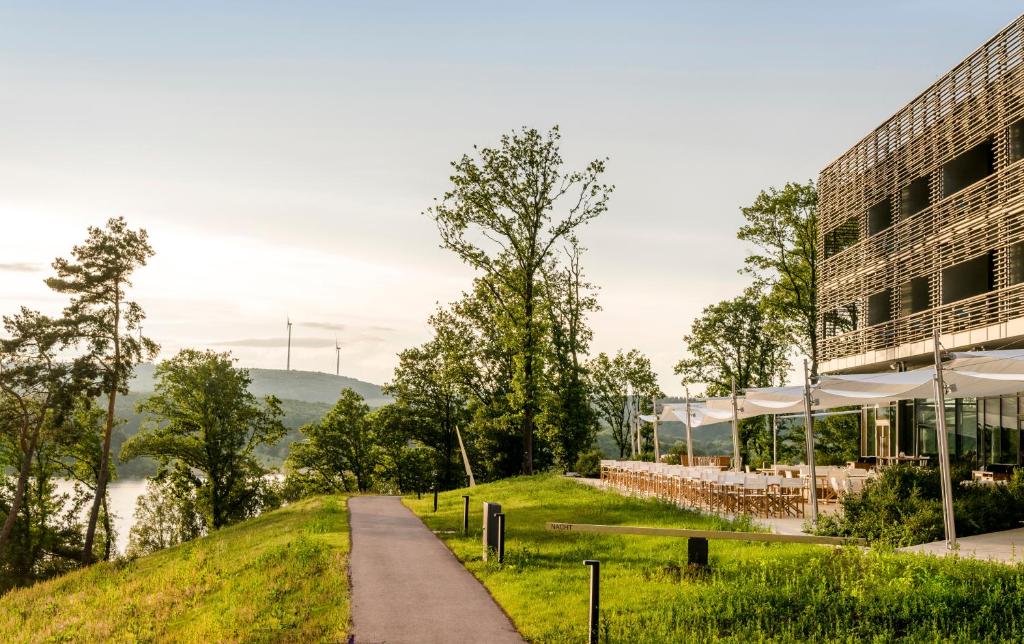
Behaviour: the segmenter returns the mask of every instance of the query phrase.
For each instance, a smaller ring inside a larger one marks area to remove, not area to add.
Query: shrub
[[[943,536],[943,524],[939,473],[936,469],[900,465],[885,468],[879,477],[868,482],[862,492],[846,496],[841,503],[843,513],[819,519],[818,534],[861,537],[876,545],[900,547],[940,540]],[[959,466],[953,469],[954,514],[958,536],[964,536],[1019,527],[1024,518],[1024,473],[1018,471],[1007,485],[963,485],[970,468]]]
[[[581,454],[578,458],[575,465],[575,471],[583,477],[592,478],[596,478],[600,476],[600,462],[603,456],[601,452],[597,450],[593,450]]]

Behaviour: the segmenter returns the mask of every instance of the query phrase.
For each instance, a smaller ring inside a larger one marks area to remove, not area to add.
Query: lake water
[[[137,498],[145,492],[145,480],[119,480],[108,484],[110,510],[114,520],[114,525],[117,533],[116,546],[119,555],[124,553],[128,543],[130,530],[134,522],[134,513]],[[71,481],[57,481],[57,488],[60,493],[70,493],[74,489]],[[91,505],[87,505],[83,515],[87,519]]]

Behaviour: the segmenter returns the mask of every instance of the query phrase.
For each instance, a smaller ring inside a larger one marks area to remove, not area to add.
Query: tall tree
[[[0,416],[0,432],[12,447],[9,459],[0,460],[0,474],[9,466],[17,472],[17,480],[13,497],[0,530],[0,557],[2,557],[27,491],[33,461],[46,424],[53,423],[55,413],[68,408],[74,395],[70,380],[71,373],[66,364],[58,359],[58,353],[66,343],[67,339],[63,328],[52,319],[39,313],[23,308],[18,315],[4,317],[3,322],[7,337],[0,340]]]
[[[581,249],[574,244],[567,252],[567,260],[564,267],[552,266],[546,278],[550,315],[551,349],[548,402],[544,411],[549,443],[557,463],[564,469],[573,469],[580,453],[592,447],[596,431],[597,417],[590,400],[586,369],[583,361],[593,335],[586,321],[586,314],[599,308],[591,285],[583,280],[581,264]]]
[[[748,289],[745,293],[731,300],[727,300],[708,306],[692,324],[690,333],[683,338],[690,356],[679,361],[675,367],[675,373],[683,376],[684,382],[705,384],[708,396],[730,395],[733,377],[738,389],[781,385],[790,366],[787,356],[790,345],[790,338],[786,328],[772,314],[756,289]]]
[[[516,360],[515,387],[522,443],[522,473],[533,473],[533,441],[541,394],[539,383],[543,369],[541,351],[541,312],[538,303],[542,271],[560,242],[575,242],[576,229],[605,211],[612,187],[600,182],[606,160],[593,160],[581,171],[565,171],[559,149],[560,134],[557,125],[545,135],[530,127],[503,136],[498,148],[475,148],[475,156],[465,155],[453,164],[452,188],[426,212],[437,224],[444,247],[453,251],[465,262],[484,273],[484,283],[491,287],[513,325]]]
[[[358,393],[346,388],[342,390],[338,400],[330,411],[318,422],[303,426],[300,430],[305,439],[292,444],[288,458],[289,467],[315,474],[318,483],[323,483],[336,491],[349,491],[348,477],[353,478],[357,491],[364,492],[370,489],[374,470],[381,457],[373,426],[368,417],[370,413],[369,407]]]
[[[139,404],[139,410],[147,415],[140,432],[126,442],[122,449],[122,460],[144,455],[159,459],[161,471],[187,482],[194,488],[207,525],[215,529],[255,515],[262,508],[265,471],[253,453],[259,445],[273,445],[285,435],[286,429],[281,421],[282,413],[279,400],[271,395],[259,401],[249,391],[251,379],[247,370],[236,368],[229,354],[187,349],[158,365],[155,371],[156,382],[154,394]]]
[[[813,181],[804,184],[788,182],[782,189],[770,188],[760,193],[751,206],[741,209],[746,222],[738,231],[738,239],[754,244],[755,249],[746,259],[746,271],[753,275],[758,286],[767,290],[766,304],[773,313],[786,323],[801,349],[810,359],[811,375],[816,377],[818,368],[818,310],[816,285],[817,263],[816,245],[817,225],[816,217],[817,193]]]
[[[58,258],[52,263],[57,276],[47,279],[47,285],[56,292],[71,295],[71,300],[64,312],[65,322],[78,337],[85,354],[78,361],[79,365],[95,374],[98,390],[107,395],[107,409],[100,466],[95,497],[91,508],[83,550],[83,563],[92,561],[97,519],[105,499],[109,474],[110,442],[115,420],[115,404],[118,393],[126,394],[130,377],[139,362],[154,356],[159,348],[154,342],[135,333],[144,318],[144,312],[136,302],[128,300],[126,289],[132,286],[130,278],[135,270],[143,266],[154,253],[145,230],[130,230],[124,218],[111,218],[104,228],[90,227],[85,243],[72,249],[72,259]]]
[[[602,352],[590,361],[587,367],[593,403],[601,419],[609,426],[613,440],[619,449],[619,457],[624,458],[631,450],[630,427],[637,422],[637,402],[643,410],[652,404],[652,398],[664,396],[658,385],[649,358],[637,350],[633,349],[625,353],[619,350],[613,358]]]

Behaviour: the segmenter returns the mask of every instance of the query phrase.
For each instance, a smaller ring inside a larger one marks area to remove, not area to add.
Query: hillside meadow
[[[350,542],[345,497],[330,496],[307,499],[188,543],[134,560],[103,563],[0,596],[0,633],[4,642],[137,642],[274,642],[343,641],[350,627],[347,563]]]

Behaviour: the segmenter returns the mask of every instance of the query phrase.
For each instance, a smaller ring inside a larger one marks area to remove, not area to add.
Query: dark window
[[[886,197],[885,199],[868,209],[868,234],[873,235],[886,229],[892,225],[892,202],[890,197]]]
[[[1024,282],[1024,242],[1019,242],[1010,246],[1008,250],[1008,262],[1009,284],[1016,284]]]
[[[851,217],[831,231],[825,234],[825,256],[830,257],[842,251],[851,246],[858,241],[859,235],[859,223],[856,217]]]
[[[926,208],[930,205],[929,179],[928,176],[923,176],[916,179],[901,190],[900,201],[900,217],[909,217]]]
[[[919,276],[901,285],[900,288],[901,317],[924,311],[930,307],[930,281],[928,277],[924,276]]]
[[[953,302],[991,291],[994,286],[993,253],[989,252],[942,270],[942,304]]]
[[[986,140],[960,155],[942,166],[942,191],[943,197],[949,196],[990,175],[994,170],[994,158],[992,140]]]
[[[826,337],[830,337],[856,330],[858,327],[858,312],[856,303],[849,303],[825,314],[825,333]]]
[[[867,324],[871,326],[892,320],[891,305],[891,289],[886,289],[869,296],[868,301]]]
[[[1009,163],[1013,163],[1024,158],[1024,119],[1011,125],[1008,130],[1009,156]]]

